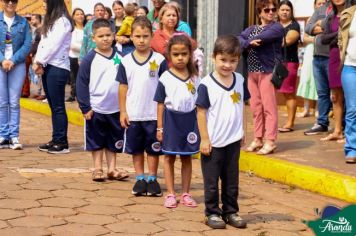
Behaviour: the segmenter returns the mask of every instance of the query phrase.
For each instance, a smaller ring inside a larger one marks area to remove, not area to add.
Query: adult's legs
[[[53,131],[52,138],[55,143],[67,143],[67,137],[68,121],[66,112],[65,107],[64,99],[65,93],[65,86],[69,76],[69,71],[49,65],[45,69],[45,75],[44,86],[46,93],[47,98],[51,108],[52,115],[52,119]]]
[[[0,68],[0,138],[9,139],[9,100],[8,81],[8,73],[3,70],[1,66]]]
[[[76,96],[76,79],[78,72],[79,69],[78,58],[70,58],[71,75],[70,79],[71,78],[70,82],[71,88],[70,96],[71,98],[75,98]]]
[[[318,111],[319,115],[317,121],[318,124],[328,128],[329,125],[329,120],[328,115],[331,108],[330,91],[328,79],[328,61],[329,61],[328,57],[318,56],[314,56],[313,63],[313,72],[315,80],[318,97]]]
[[[261,73],[254,72],[250,72],[248,76],[248,89],[250,93],[251,97],[250,100],[250,104],[251,110],[253,114],[254,134],[254,136],[256,144],[262,144],[262,139],[264,135],[264,128],[265,130],[264,123],[263,107],[262,105],[261,96],[259,88],[259,85]]]
[[[287,121],[285,125],[283,125],[283,128],[293,128],[294,126],[295,117],[297,108],[297,104],[296,95],[295,93],[284,93],[285,101],[286,99],[287,115]]]
[[[356,92],[356,85],[355,81],[356,75],[356,66],[350,66],[344,65],[341,77],[342,81],[342,86],[344,90],[344,94],[346,107],[346,112],[345,121],[346,125],[345,129],[346,143],[344,149],[346,158],[356,158],[356,95],[355,90]]]
[[[20,108],[19,99],[20,99],[22,86],[24,81],[26,72],[25,63],[21,63],[21,64],[16,65],[12,70],[8,72],[8,85],[9,107],[9,137],[12,138],[19,137],[20,112]]]

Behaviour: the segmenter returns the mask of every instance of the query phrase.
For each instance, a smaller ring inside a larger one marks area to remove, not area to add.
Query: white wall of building
[[[294,13],[295,17],[308,17],[312,15],[314,11],[314,0],[289,0],[292,2],[294,9]]]

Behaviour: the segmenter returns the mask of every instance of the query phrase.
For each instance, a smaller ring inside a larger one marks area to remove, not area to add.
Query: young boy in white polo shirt
[[[111,28],[110,22],[104,19],[96,19],[93,24],[93,40],[96,44],[96,48],[88,53],[82,60],[76,82],[77,96],[80,108],[86,120],[85,127],[85,150],[92,152],[94,167],[92,178],[93,181],[104,181],[104,175],[102,167],[102,160],[105,152],[108,169],[107,175],[108,179],[117,180],[121,180],[128,177],[127,173],[121,172],[116,169],[116,153],[122,152],[123,144],[123,136],[124,130],[120,127],[119,116],[118,93],[117,88],[120,84],[115,80],[122,57],[119,52],[112,48],[111,45],[114,39],[114,33]]]
[[[237,200],[238,199],[239,165],[240,148],[244,141],[244,101],[248,99],[248,92],[245,92],[244,79],[241,75],[235,72],[241,55],[239,42],[237,38],[231,35],[219,37],[216,41],[214,46],[213,57],[215,65],[215,71],[203,78],[198,89],[198,97],[196,102],[198,123],[201,139],[200,152],[201,150],[201,164],[204,182],[205,212],[205,223],[212,228],[217,229],[225,228],[227,224],[240,228],[246,228],[246,221],[236,214],[239,210]],[[219,208],[219,178],[221,179],[222,185],[222,209]]]
[[[137,17],[132,25],[131,38],[136,48],[133,52],[126,55],[122,60],[116,80],[120,82],[119,90],[120,104],[120,122],[122,127],[126,129],[125,136],[124,152],[132,155],[136,176],[136,182],[132,190],[132,194],[136,196],[144,195],[153,196],[162,196],[162,192],[159,184],[157,180],[157,172],[159,160],[159,155],[162,155],[160,142],[156,139],[157,127],[157,103],[153,99],[158,83],[159,78],[167,68],[167,64],[163,55],[153,51],[150,47],[152,36],[152,26],[147,17]],[[144,152],[147,152],[148,172],[147,179],[144,173]]]

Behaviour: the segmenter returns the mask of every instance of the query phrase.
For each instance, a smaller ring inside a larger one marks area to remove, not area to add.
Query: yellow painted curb
[[[351,176],[341,174],[324,169],[307,166],[294,163],[274,158],[270,156],[261,156],[251,153],[241,151],[241,155],[239,165],[240,170],[246,172],[251,172],[255,175],[264,178],[273,180],[285,184],[297,187],[331,197],[353,203],[356,203],[356,178]],[[199,159],[201,155],[195,155],[194,157]]]
[[[51,111],[48,104],[49,103],[45,103],[34,101],[30,99],[21,98],[20,101],[20,106],[26,109],[49,116],[51,115]],[[75,125],[83,126],[84,124],[84,119],[82,114],[78,111],[67,109],[67,112],[68,122]]]
[[[255,154],[242,151],[240,161],[240,171],[253,172],[253,174],[260,177],[270,179],[285,184],[297,187],[327,196],[332,197],[349,202],[354,203],[356,202],[356,178],[351,176],[341,174],[324,169],[307,166],[273,158],[270,156],[260,156]],[[21,99],[20,102],[21,107],[36,112],[47,115],[52,114],[47,103],[36,102],[29,99]],[[80,112],[67,109],[68,121],[73,124],[83,126],[84,122],[83,116]],[[194,155],[195,158],[200,158],[200,155]]]

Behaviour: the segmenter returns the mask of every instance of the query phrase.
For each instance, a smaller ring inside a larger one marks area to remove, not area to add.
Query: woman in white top
[[[45,144],[39,146],[39,150],[54,154],[64,153],[68,153],[69,151],[67,136],[68,121],[67,118],[64,99],[65,93],[65,87],[70,75],[70,67],[69,52],[71,41],[71,33],[72,29],[71,20],[65,5],[64,0],[46,0],[45,3],[47,9],[42,29],[42,34],[37,53],[34,60],[33,69],[36,74],[42,75],[43,85],[52,114],[52,140]]]
[[[71,45],[70,48],[69,54],[70,62],[71,78],[70,85],[71,83],[71,88],[70,97],[66,99],[66,102],[74,102],[76,97],[76,79],[78,72],[79,68],[79,64],[78,59],[80,54],[80,50],[82,45],[83,39],[83,31],[85,23],[86,23],[84,11],[80,8],[75,8],[73,11],[72,15],[72,19],[74,23],[74,29],[72,33]]]

